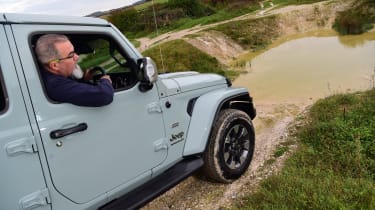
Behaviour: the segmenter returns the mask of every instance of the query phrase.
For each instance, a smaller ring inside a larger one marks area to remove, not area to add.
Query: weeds
[[[289,148],[285,146],[280,146],[282,147],[278,147],[274,153],[273,156],[276,158],[280,157],[285,153],[290,150],[289,149]]]
[[[244,204],[237,209],[375,209],[375,108],[375,89],[366,92],[333,96],[319,101],[311,108],[306,125],[298,129],[297,135],[300,140],[298,151],[287,161],[283,170],[279,175],[275,175],[262,182],[260,190],[256,193],[248,196]]]
[[[254,19],[235,21],[225,24],[216,27],[209,30],[214,30],[219,31],[225,34],[238,43],[248,49],[255,50],[263,49],[272,43],[273,39],[275,39],[279,36],[278,27],[276,19],[276,16],[272,16],[259,19]]]

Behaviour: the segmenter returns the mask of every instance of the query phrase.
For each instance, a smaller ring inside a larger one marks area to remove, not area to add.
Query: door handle
[[[86,130],[88,127],[86,123],[81,123],[76,126],[64,129],[60,129],[52,131],[51,130],[50,136],[52,139],[56,139],[61,138],[68,135],[79,132]]]

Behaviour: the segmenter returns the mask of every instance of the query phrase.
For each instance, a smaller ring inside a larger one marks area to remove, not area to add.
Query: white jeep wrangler
[[[92,18],[47,16],[18,14],[0,14],[0,166],[1,170],[0,189],[0,209],[8,210],[21,209],[57,209],[64,210],[87,209],[134,209],[142,206],[200,169],[212,180],[228,183],[240,177],[247,169],[252,159],[255,141],[252,120],[256,114],[251,98],[246,88],[234,88],[228,79],[214,74],[200,74],[196,72],[167,73],[158,75],[155,65],[150,58],[144,58],[116,28],[105,20]],[[98,74],[107,74],[111,77],[115,91],[113,103],[102,107],[82,107],[54,101],[47,96],[34,50],[36,40],[42,35],[48,33],[64,34],[69,37],[81,59],[79,63],[82,68],[97,67],[103,70]]]

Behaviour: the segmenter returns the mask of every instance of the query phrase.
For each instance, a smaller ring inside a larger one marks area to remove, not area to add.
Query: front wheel
[[[253,125],[248,115],[244,111],[233,109],[227,109],[220,112],[218,118],[214,124],[209,141],[208,146],[203,156],[204,160],[203,173],[210,178],[221,183],[230,183],[237,179],[243,174],[245,173],[252,159],[254,150],[255,136]]]

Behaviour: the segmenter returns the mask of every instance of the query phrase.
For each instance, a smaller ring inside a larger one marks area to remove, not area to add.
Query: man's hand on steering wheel
[[[99,66],[97,66],[95,67],[87,70],[84,75],[84,80],[87,81],[92,81],[95,85],[101,79],[108,79],[112,84],[112,82],[109,75],[107,75],[105,69]]]
[[[106,79],[110,81],[110,83],[112,83],[111,79],[109,75],[104,75],[99,79]]]

